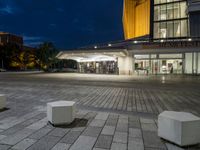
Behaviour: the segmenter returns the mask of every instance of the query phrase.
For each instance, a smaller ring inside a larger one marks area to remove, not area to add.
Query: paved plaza
[[[200,117],[200,76],[165,76],[161,75],[157,76],[128,76],[106,75],[99,75],[56,73],[49,74],[43,73],[26,73],[0,73],[0,94],[6,94],[7,98],[7,109],[0,112],[0,150],[5,150],[9,149],[14,150],[50,150],[48,149],[57,150],[124,150],[200,150],[200,145],[182,148],[161,139],[157,135],[157,117],[159,113],[165,110],[171,110],[191,112]],[[76,119],[71,125],[55,127],[47,122],[46,113],[46,103],[59,100],[63,100],[76,101],[77,104]]]

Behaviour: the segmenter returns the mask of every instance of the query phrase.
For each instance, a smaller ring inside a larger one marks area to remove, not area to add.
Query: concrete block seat
[[[0,109],[4,109],[6,106],[6,96],[4,94],[0,94]]]
[[[200,143],[200,118],[190,113],[182,112],[169,111],[165,111],[159,115],[158,120],[158,136],[171,142],[176,144],[180,146],[185,146],[194,145]]]
[[[69,124],[72,122],[73,122],[75,115],[75,102],[71,101],[57,101],[55,102],[47,103],[47,117],[48,121],[54,125],[58,125]]]

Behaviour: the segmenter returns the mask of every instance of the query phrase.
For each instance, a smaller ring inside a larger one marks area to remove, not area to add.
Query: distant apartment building
[[[0,32],[0,45],[13,44],[15,44],[19,46],[19,47],[23,47],[23,37],[9,33],[5,32]]]

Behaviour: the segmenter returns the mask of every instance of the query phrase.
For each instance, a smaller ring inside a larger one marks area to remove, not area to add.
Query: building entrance
[[[118,74],[118,70],[117,63],[116,61],[104,61],[100,62],[80,62],[78,66],[80,67],[78,69],[80,73],[89,73],[104,74]]]

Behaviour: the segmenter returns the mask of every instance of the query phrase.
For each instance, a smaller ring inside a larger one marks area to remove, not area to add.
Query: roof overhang
[[[59,59],[69,59],[74,60],[78,62],[90,62],[107,61],[116,61],[118,57],[123,57],[127,56],[127,52],[128,53],[125,49],[114,49],[116,50],[110,49],[99,50],[93,49],[95,50],[83,50],[65,51],[61,51],[56,57]]]

